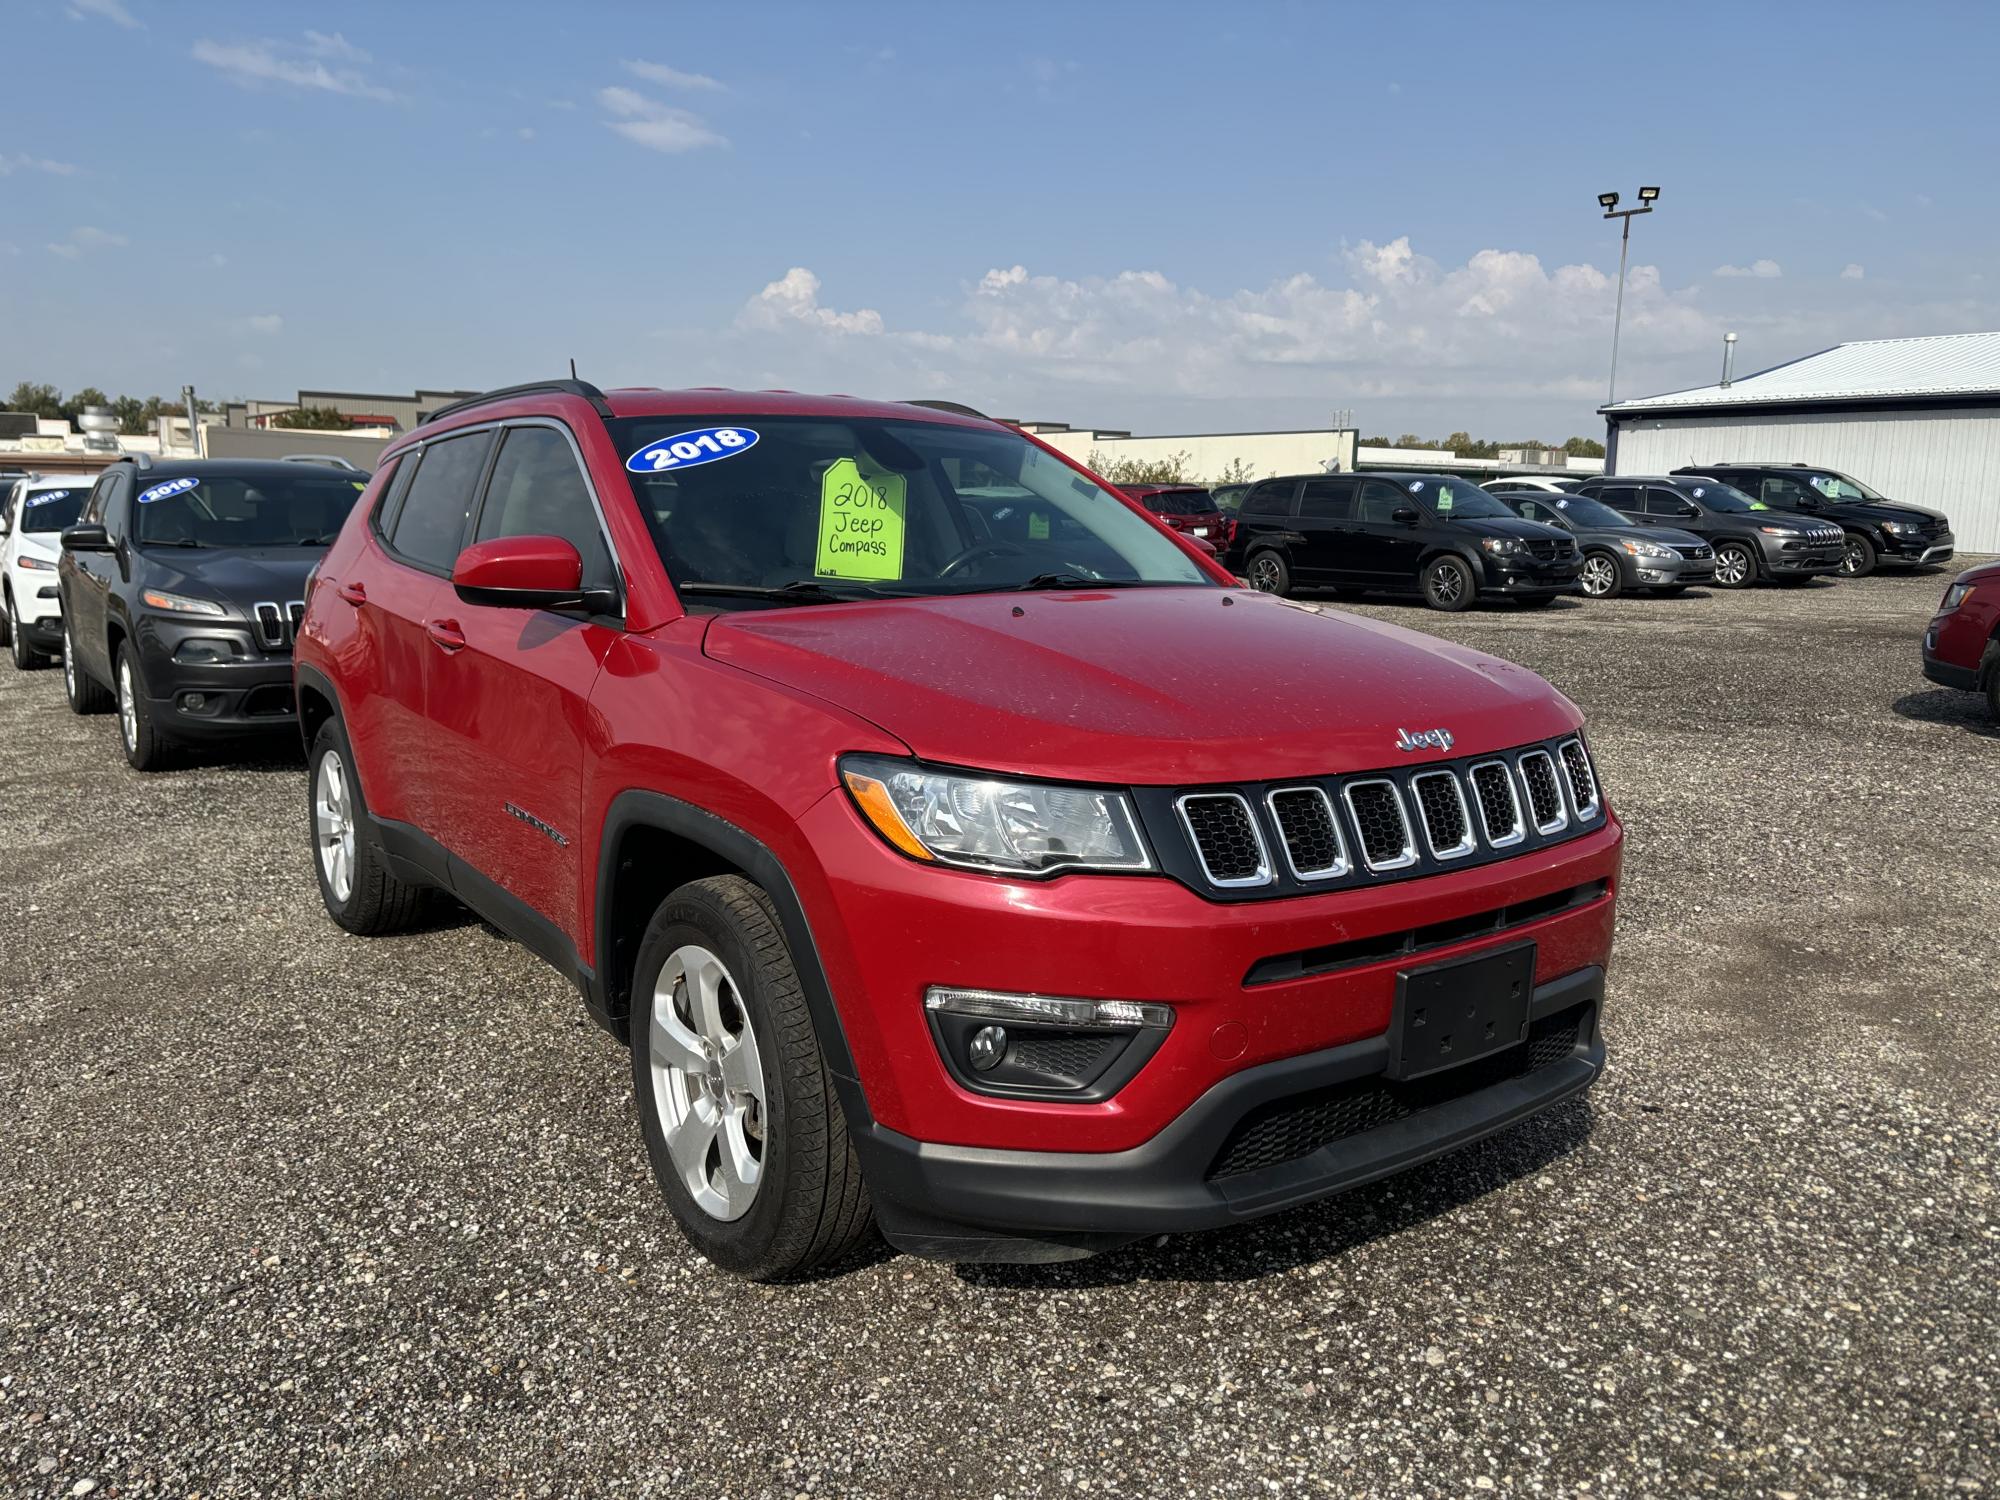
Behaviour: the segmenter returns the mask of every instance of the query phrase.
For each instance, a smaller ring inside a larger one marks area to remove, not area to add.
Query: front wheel
[[[1257,553],[1250,559],[1246,576],[1253,589],[1283,597],[1290,594],[1292,581],[1288,565],[1280,554],[1268,549]]]
[[[115,653],[114,670],[122,746],[129,764],[139,771],[157,771],[169,760],[171,743],[158,727],[133,660],[134,651],[122,642]]]
[[[1476,588],[1470,568],[1464,560],[1453,555],[1444,555],[1434,559],[1423,569],[1420,581],[1425,602],[1433,609],[1450,612],[1462,611],[1470,606],[1475,596]]]
[[[2000,723],[2000,647],[1990,648],[1985,663],[1985,694],[1989,712],[1995,723]]]
[[[64,627],[63,654],[63,675],[66,701],[74,714],[85,715],[101,713],[111,706],[111,696],[107,690],[88,676],[78,663],[74,636],[66,619]]]
[[[415,925],[425,912],[431,893],[426,887],[404,880],[390,870],[367,814],[350,747],[338,719],[330,719],[318,730],[308,755],[307,820],[318,886],[328,914],[342,928],[357,935],[376,936],[403,931]]]
[[[669,1209],[693,1247],[720,1268],[757,1281],[790,1278],[849,1253],[869,1232],[873,1215],[847,1126],[792,959],[768,894],[744,878],[728,874],[685,884],[666,898],[649,923],[636,957],[629,1026],[635,1093],[644,1144]]]
[[[1616,597],[1623,589],[1623,575],[1619,563],[1609,552],[1593,551],[1586,554],[1582,564],[1580,579],[1585,596],[1602,599]]]
[[[1732,541],[1718,544],[1715,549],[1716,563],[1715,583],[1719,587],[1730,589],[1745,588],[1756,580],[1758,570],[1755,556],[1748,543]]]
[[[1839,573],[1842,577],[1857,578],[1868,576],[1875,571],[1878,563],[1877,551],[1870,539],[1861,534],[1848,534],[1845,538]]]
[[[19,620],[11,590],[6,595],[4,617],[12,665],[18,671],[33,671],[46,664],[43,654],[27,642]]]

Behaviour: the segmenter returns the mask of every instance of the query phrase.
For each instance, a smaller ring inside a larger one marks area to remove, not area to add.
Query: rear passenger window
[[[1676,492],[1652,486],[1646,492],[1645,512],[1650,515],[1663,516],[1680,516],[1686,514],[1689,503]]]
[[[559,537],[574,545],[582,561],[582,582],[586,588],[608,588],[617,586],[613,566],[584,477],[567,439],[552,427],[531,426],[506,429],[474,534],[477,541],[514,536],[543,535]]]
[[[1355,485],[1354,481],[1345,479],[1317,479],[1305,481],[1302,488],[1299,513],[1302,518],[1325,519],[1348,519],[1352,513]]]
[[[1293,484],[1289,481],[1260,484],[1246,496],[1241,513],[1246,516],[1284,516],[1289,513]]]
[[[1643,513],[1642,494],[1638,486],[1607,485],[1595,493],[1595,497],[1611,508],[1630,513]]]
[[[1383,481],[1369,481],[1362,487],[1360,519],[1365,522],[1378,523],[1392,523],[1397,510],[1411,504],[1403,490],[1396,485]]]
[[[401,556],[421,566],[448,573],[460,550],[475,488],[491,445],[490,430],[432,443],[425,448],[386,538],[390,546]]]

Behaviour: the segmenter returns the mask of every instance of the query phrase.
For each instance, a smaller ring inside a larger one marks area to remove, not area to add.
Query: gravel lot
[[[2000,1043],[2000,739],[1971,696],[1929,688],[1915,651],[1944,574],[1774,590],[1441,617],[1405,604],[1361,609],[1530,664],[1582,704],[1630,846],[1608,1029],[1613,1068],[1589,1100],[1407,1176],[1271,1221],[1057,1268],[960,1270],[880,1253],[811,1285],[766,1289],[725,1280],[683,1246],[647,1176],[623,1059],[550,970],[472,920],[376,943],[344,936],[322,915],[306,859],[299,761],[217,757],[153,778],[125,768],[111,718],[72,718],[55,673],[0,673],[0,1089],[9,1103],[0,1175],[0,1492],[12,1494],[949,1494],[1884,1495],[1990,1492],[2000,1484],[2000,1135],[1993,1060]]]

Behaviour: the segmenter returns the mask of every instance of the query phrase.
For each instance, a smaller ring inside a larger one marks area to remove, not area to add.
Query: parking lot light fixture
[[[1644,186],[1639,191],[1640,206],[1620,211],[1617,206],[1621,196],[1615,192],[1600,193],[1597,198],[1606,219],[1617,218],[1622,220],[1621,249],[1611,362],[1607,394],[1607,405],[1615,403],[1616,366],[1622,317],[1622,304],[1625,287],[1631,219],[1635,216],[1651,212],[1661,192],[1657,186]]]

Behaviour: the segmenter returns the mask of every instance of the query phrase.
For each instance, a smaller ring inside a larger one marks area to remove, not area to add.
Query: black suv
[[[1681,468],[1674,474],[1710,476],[1776,508],[1805,514],[1838,524],[1843,533],[1842,576],[1866,577],[1881,563],[1926,566],[1944,563],[1954,556],[1955,538],[1947,517],[1941,512],[1899,501],[1891,501],[1860,481],[1832,470],[1803,464],[1731,463],[1715,466]]]
[[[1543,606],[1559,594],[1577,593],[1581,558],[1573,539],[1560,530],[1525,520],[1465,478],[1439,474],[1385,473],[1358,475],[1307,475],[1261,481],[1245,496],[1230,551],[1230,564],[1258,590],[1283,595],[1298,587],[1324,587],[1343,595],[1373,590],[1420,594],[1433,609],[1460,611],[1480,596],[1513,598],[1527,606]]]
[[[1526,519],[1557,527],[1573,535],[1582,553],[1581,589],[1588,598],[1611,598],[1629,589],[1649,589],[1676,595],[1692,585],[1713,583],[1716,569],[1713,548],[1692,532],[1635,523],[1597,500],[1585,496],[1541,491],[1507,491],[1499,498]]]
[[[1715,549],[1715,584],[1725,588],[1743,588],[1763,578],[1794,584],[1837,572],[1842,560],[1841,531],[1835,526],[1777,509],[1707,476],[1621,476],[1588,480],[1579,492],[1642,524],[1671,526],[1703,538]]]
[[[289,461],[206,460],[144,465],[128,460],[112,464],[96,482],[78,524],[64,531],[57,577],[63,612],[65,690],[72,710],[88,714],[118,705],[125,756],[136,769],[158,769],[179,740],[238,736],[295,727],[291,658],[294,630],[304,610],[308,578],[365,487],[365,474]]]

